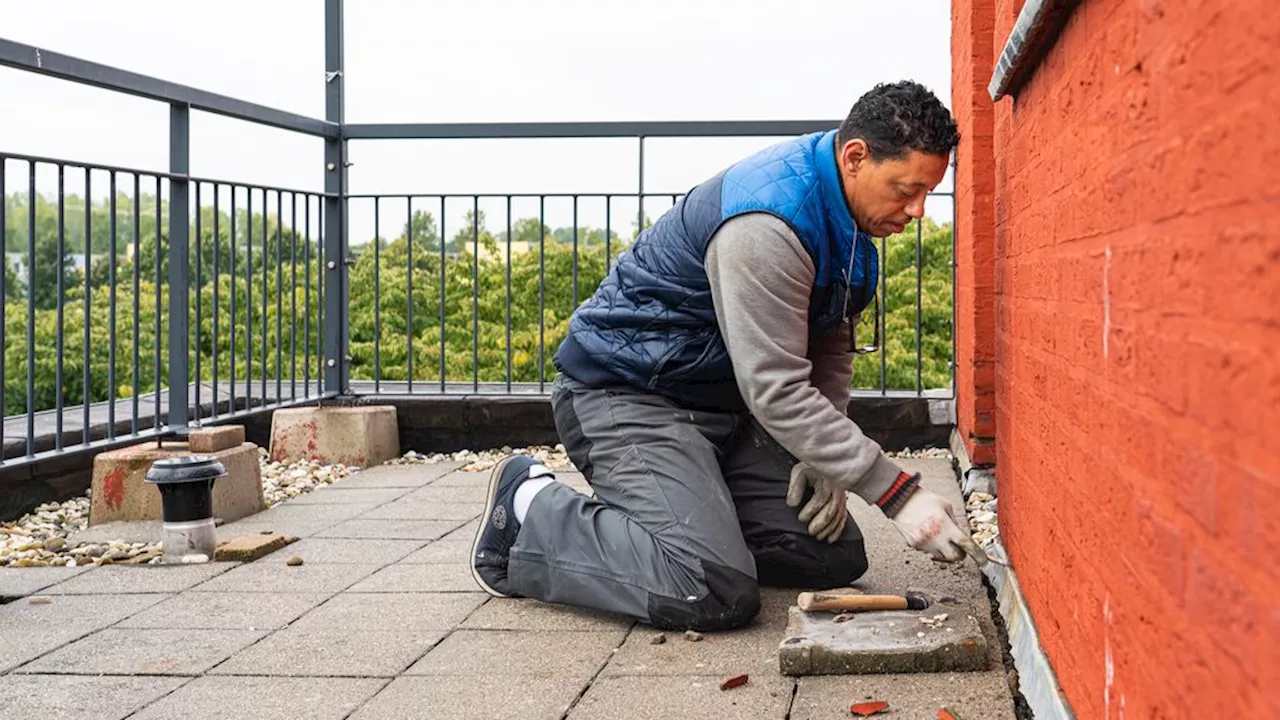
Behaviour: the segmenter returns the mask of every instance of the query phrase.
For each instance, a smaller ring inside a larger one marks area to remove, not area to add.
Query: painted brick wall
[[[1080,718],[1280,717],[1280,339],[1280,4],[1270,0],[1191,2],[1089,0],[1081,3],[1031,81],[1018,94],[993,105],[993,158],[994,411],[1002,529],[1047,652]],[[983,85],[1022,4],[1019,0],[953,0],[953,59],[957,94]],[[968,56],[983,46],[972,29],[988,12],[994,20],[994,41],[984,69],[974,70]],[[958,376],[985,352],[960,334]],[[958,296],[978,291],[982,268],[959,274]],[[961,205],[960,230],[982,223],[980,204]],[[983,99],[953,102],[961,122]],[[976,197],[983,171],[970,170]],[[975,392],[980,383],[961,383],[959,393]]]

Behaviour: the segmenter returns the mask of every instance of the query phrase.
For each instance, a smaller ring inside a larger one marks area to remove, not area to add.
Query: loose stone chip
[[[727,690],[746,684],[750,677],[746,674],[742,674],[725,679],[720,686],[721,691]]]
[[[688,641],[694,642],[698,642],[702,640],[704,636],[700,633],[692,630],[687,630],[684,634],[684,639]]]
[[[289,558],[286,562],[286,565],[291,566],[298,566],[302,565],[304,561],[300,556],[294,555]]]

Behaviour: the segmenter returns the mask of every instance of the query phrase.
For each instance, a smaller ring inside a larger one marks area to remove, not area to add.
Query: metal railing
[[[170,170],[160,172],[28,155],[0,146],[0,219],[7,262],[0,278],[0,407],[5,408],[0,469],[30,464],[52,456],[183,434],[190,426],[341,395],[544,393],[554,375],[553,356],[570,313],[594,288],[644,227],[684,195],[645,189],[646,138],[788,136],[836,126],[828,121],[412,124],[345,124],[343,99],[342,0],[326,0],[326,119],[311,118],[0,39],[0,65],[163,102],[170,106]],[[635,192],[435,195],[351,194],[347,183],[347,142],[351,140],[628,137],[637,141],[639,174]],[[858,328],[870,338],[878,322],[883,347],[856,360],[855,389],[879,395],[952,395],[954,260],[949,228],[917,225],[902,235],[881,241],[880,313]],[[189,173],[190,114],[193,109],[324,139],[323,193],[193,176]],[[349,238],[350,215],[368,205],[374,217],[372,238]],[[52,176],[53,193],[37,192],[40,178]],[[14,247],[20,273],[12,270],[8,251]],[[106,187],[106,200],[95,204],[93,193]],[[383,238],[386,223],[403,232]],[[6,177],[24,178],[17,188]]]

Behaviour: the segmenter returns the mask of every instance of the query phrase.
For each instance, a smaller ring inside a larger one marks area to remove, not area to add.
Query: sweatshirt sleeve
[[[829,347],[813,349],[818,357],[817,377],[809,346],[808,307],[814,275],[813,264],[799,239],[785,222],[769,214],[753,213],[731,219],[721,226],[710,242],[705,261],[719,326],[735,371],[738,386],[749,411],[786,450],[843,489],[852,491],[873,504],[892,486],[900,471],[846,414],[849,369],[835,370],[837,362],[849,363],[849,357],[838,358]]]

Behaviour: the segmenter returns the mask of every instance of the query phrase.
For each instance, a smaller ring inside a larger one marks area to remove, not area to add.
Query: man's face
[[[859,228],[874,237],[884,237],[902,231],[908,223],[923,216],[926,195],[940,183],[948,167],[948,156],[912,151],[900,158],[878,161],[871,157],[868,147],[863,140],[855,138],[837,150],[846,199]]]

